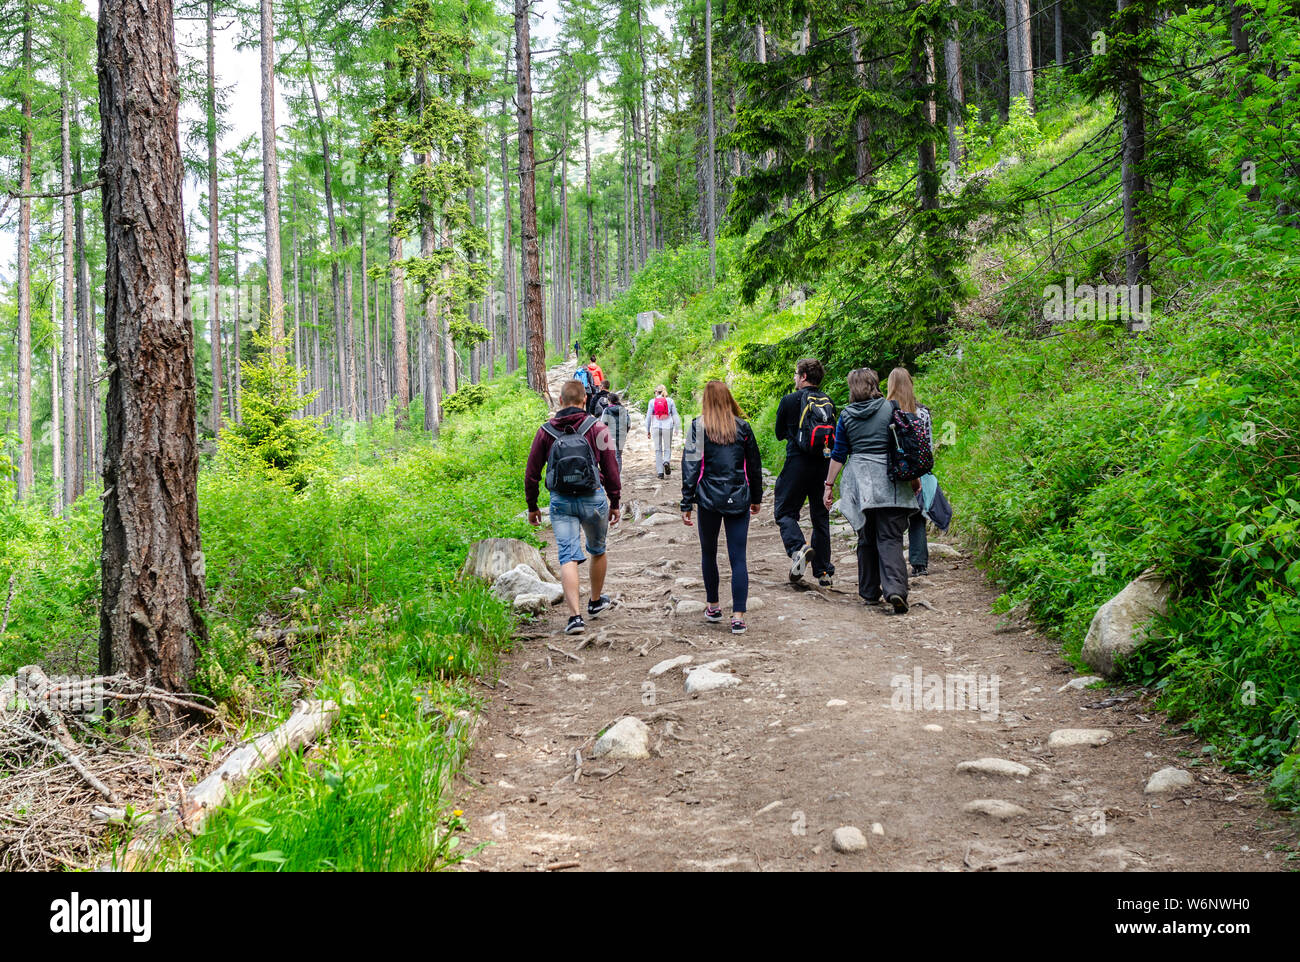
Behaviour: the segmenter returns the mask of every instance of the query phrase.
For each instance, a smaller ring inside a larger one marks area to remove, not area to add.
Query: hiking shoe
[[[659,480],[663,480],[665,476],[662,472],[661,472],[656,475]]]
[[[888,599],[889,603],[893,606],[893,613],[899,615],[907,613],[909,609],[907,601],[901,595],[891,595]]]
[[[818,576],[818,583],[820,587],[827,588],[833,587],[833,575],[826,573],[824,573]]]
[[[565,631],[565,635],[571,635],[585,632],[586,627],[585,623],[581,615],[574,615],[569,618]]]
[[[664,473],[666,477],[671,476],[671,464],[665,464]]]
[[[747,627],[743,619],[733,616],[730,627],[733,634],[742,634],[746,632]]]
[[[587,610],[589,616],[593,617],[615,606],[615,603],[606,595],[602,595],[597,599],[588,601]]]
[[[863,602],[866,607],[875,607],[881,605],[883,599],[878,596],[873,599],[863,599]]]
[[[924,565],[918,566],[914,564],[911,568],[911,576],[915,577],[918,576],[925,576],[928,572],[928,567]]]
[[[720,606],[714,605],[706,605],[704,612],[705,620],[711,623],[716,623],[721,622],[723,615]]]
[[[791,556],[792,560],[789,576],[791,582],[796,583],[801,580],[813,553],[811,546],[806,545],[801,548],[796,550]]]

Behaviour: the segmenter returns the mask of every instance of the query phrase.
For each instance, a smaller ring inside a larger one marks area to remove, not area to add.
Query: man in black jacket
[[[776,438],[787,442],[785,463],[775,485],[774,498],[774,514],[787,554],[791,557],[790,581],[798,583],[810,563],[820,585],[829,588],[833,582],[834,567],[830,555],[829,512],[823,504],[823,489],[829,461],[820,454],[808,454],[799,447],[797,440],[800,418],[809,396],[826,397],[820,388],[824,375],[823,365],[816,358],[806,358],[797,362],[795,373],[795,391],[782,397],[777,410],[775,428]],[[811,547],[807,544],[800,526],[800,513],[807,500],[812,527]]]

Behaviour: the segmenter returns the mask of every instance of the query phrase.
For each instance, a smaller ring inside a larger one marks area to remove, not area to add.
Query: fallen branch
[[[576,655],[557,646],[547,643],[546,648],[551,651],[558,653],[580,664],[583,664],[583,659]]]
[[[283,724],[237,749],[224,763],[183,798],[180,805],[181,823],[192,833],[197,833],[210,812],[224,802],[229,795],[243,786],[257,770],[277,766],[282,756],[313,742],[329,729],[340,713],[337,704],[331,701],[300,701],[294,702],[294,711]]]
[[[116,805],[120,800],[117,794],[91,772],[79,755],[55,739],[48,739],[19,725],[5,724],[4,728],[26,740],[40,745],[61,755],[64,759],[88,785],[105,797],[108,801]]]

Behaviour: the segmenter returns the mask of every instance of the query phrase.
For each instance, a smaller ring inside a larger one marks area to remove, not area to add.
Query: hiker
[[[824,486],[823,504],[828,510],[833,501],[833,486],[842,467],[845,473],[840,489],[840,509],[857,533],[858,593],[867,605],[877,605],[884,597],[897,615],[908,612],[908,575],[901,544],[912,514],[917,510],[914,492],[920,483],[892,482],[888,472],[888,458],[893,439],[891,431],[895,406],[881,395],[876,371],[862,367],[848,374],[850,402],[840,416],[836,430],[836,439]]]
[[[719,531],[724,525],[731,573],[732,614],[731,631],[736,634],[744,633],[748,588],[746,553],[749,517],[760,512],[762,488],[761,458],[753,430],[743,418],[739,407],[724,381],[714,380],[705,385],[701,415],[693,420],[686,437],[682,459],[682,498],[680,506],[684,524],[692,527],[692,509],[698,505],[702,565],[706,596],[705,620],[712,623],[721,622],[723,614],[719,604],[719,573],[717,557]]]
[[[611,393],[608,397],[608,403],[601,415],[601,420],[608,430],[615,448],[616,458],[621,475],[623,449],[630,426],[630,415],[626,407],[622,406],[619,395]]]
[[[605,381],[604,374],[596,360],[596,353],[591,353],[586,368],[590,375],[590,382],[594,390]]]
[[[587,412],[599,420],[609,402],[610,393],[608,380],[596,385],[595,391],[588,396]]]
[[[580,364],[575,372],[574,377],[584,388],[584,410],[588,405],[594,389],[591,375],[586,366]]]
[[[786,553],[791,560],[789,578],[792,583],[800,582],[809,564],[821,587],[832,587],[835,569],[830,554],[830,532],[829,511],[823,504],[823,490],[829,459],[835,440],[836,415],[834,405],[820,387],[824,376],[824,367],[815,357],[798,360],[795,370],[795,391],[782,397],[776,413],[775,428],[777,440],[786,440],[786,459],[774,488],[774,514]],[[800,526],[800,513],[806,500],[812,529],[811,546],[806,542]]]
[[[672,440],[674,428],[680,428],[681,421],[673,400],[668,397],[665,385],[659,384],[655,390],[655,395],[648,404],[646,414],[647,437],[652,439],[657,477],[661,479],[671,475]]]
[[[590,596],[586,611],[591,618],[612,607],[614,603],[602,592],[607,569],[606,542],[608,526],[619,522],[620,471],[607,428],[583,410],[584,387],[576,378],[561,385],[561,409],[538,430],[530,450],[525,471],[525,489],[529,523],[537,527],[542,521],[537,499],[544,469],[550,497],[549,513],[558,551],[564,595],[570,616],[564,633],[573,635],[585,631],[585,623],[579,611],[580,591],[579,566],[585,559],[580,541],[585,533],[587,552],[591,553]]]
[[[917,415],[925,426],[926,431],[930,438],[932,455],[934,450],[931,413],[928,408],[916,402],[914,390],[914,383],[910,374],[905,367],[895,367],[888,376],[886,398],[890,401],[896,402],[901,410]],[[927,519],[925,513],[919,511],[910,518],[908,533],[908,556],[912,576],[926,575],[928,571]],[[921,481],[924,487],[928,482],[924,476]],[[926,476],[933,478],[932,473]]]

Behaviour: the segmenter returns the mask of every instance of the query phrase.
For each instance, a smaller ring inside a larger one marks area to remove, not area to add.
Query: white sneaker
[[[789,578],[790,577],[791,582],[799,582],[802,578],[809,561],[813,554],[813,549],[807,545],[797,550],[792,556],[792,561]]]

